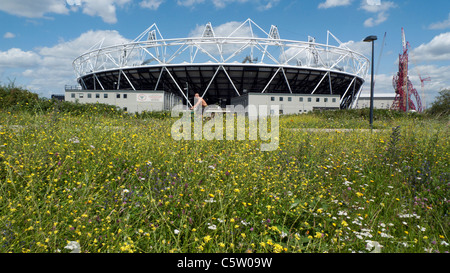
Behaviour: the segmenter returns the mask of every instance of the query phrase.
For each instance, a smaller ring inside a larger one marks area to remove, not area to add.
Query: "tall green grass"
[[[363,252],[379,251],[374,245],[381,245],[380,252],[411,253],[449,251],[449,131],[446,121],[423,116],[376,111],[375,124],[382,130],[324,131],[293,130],[307,128],[331,128],[368,129],[368,120],[365,111],[339,111],[280,117],[280,140],[278,149],[270,152],[259,151],[261,140],[174,141],[170,134],[174,118],[167,117],[166,112],[138,115],[97,111],[92,105],[82,113],[52,109],[48,111],[5,109],[0,111],[0,252],[69,252],[64,247],[71,241],[78,241],[82,252]]]

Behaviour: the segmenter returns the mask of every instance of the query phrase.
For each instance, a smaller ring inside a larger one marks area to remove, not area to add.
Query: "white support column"
[[[220,65],[215,72],[213,76],[209,82],[201,97],[203,98],[204,96],[208,90],[210,86],[214,80],[219,71],[221,67]]]
[[[333,94],[332,89],[331,77],[331,73],[328,73],[329,84],[330,92],[331,96]]]
[[[224,67],[222,66],[221,66],[224,72],[228,78],[233,87],[238,95],[239,96],[241,96],[239,92],[233,82],[231,78]]]
[[[183,91],[178,84],[173,76],[168,69],[164,66],[164,68],[167,72],[179,90],[180,92],[189,104],[191,107],[192,105],[190,101],[189,101],[187,97],[184,93]]]
[[[340,104],[342,103],[343,99],[354,82],[356,78],[355,76],[351,82],[342,96],[340,100]]]
[[[362,92],[363,86],[361,86],[359,92],[358,92],[356,100],[354,100],[351,106],[351,107],[353,110],[356,106],[359,99],[360,95]]]
[[[93,74],[96,80],[100,85],[103,91],[104,90],[105,90],[102,84],[98,78],[95,73]]]
[[[287,85],[290,92],[292,95],[292,91],[288,80],[284,70],[285,69],[281,68],[282,71]]]
[[[260,93],[265,93],[266,90],[273,80],[278,73],[281,69],[281,67],[279,67],[272,77],[264,88],[262,92]]]
[[[136,91],[135,87],[133,85],[126,74],[122,71],[124,70],[120,70],[121,72],[125,77],[130,85],[134,91]]]
[[[327,73],[325,73],[325,74],[320,81],[316,86],[312,92],[311,94],[314,94],[317,89],[325,78],[330,72],[331,71],[327,71]]]
[[[159,85],[160,80],[162,76],[164,69],[161,69],[160,74],[159,74],[157,82],[155,86],[154,91],[156,91]]]
[[[121,74],[121,73],[120,71],[118,75],[118,79],[117,90],[121,89],[120,88]]]
[[[236,92],[238,96],[241,96],[239,92],[233,82],[231,78],[224,67],[221,65],[220,65],[209,82],[207,87],[204,91],[201,97],[203,98],[207,91],[208,91],[210,86],[214,80],[220,69],[222,69],[233,87]]]
[[[85,89],[87,90],[88,89],[82,77],[80,77],[81,82]]]

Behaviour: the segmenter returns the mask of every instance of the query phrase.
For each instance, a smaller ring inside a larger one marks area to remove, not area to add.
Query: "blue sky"
[[[395,1],[379,0],[319,0],[315,1],[297,0],[92,0],[0,0],[0,83],[7,84],[11,81],[45,97],[64,93],[64,84],[75,84],[75,74],[72,68],[72,61],[105,36],[105,42],[112,44],[132,40],[155,22],[165,39],[185,37],[210,21],[215,28],[230,22],[243,22],[249,18],[268,32],[272,24],[278,27],[281,39],[306,40],[309,35],[315,37],[317,43],[326,43],[327,29],[352,48],[370,57],[370,44],[361,42],[367,35],[378,35],[375,45],[375,55],[376,93],[393,93],[392,78],[397,70],[398,55],[401,51],[401,28],[405,28],[406,38],[410,45],[410,75],[412,83],[421,95],[420,73],[423,78],[430,77],[431,81],[425,82],[427,107],[441,89],[450,88],[450,2],[446,0],[420,1],[404,0]],[[383,48],[383,37],[386,32],[386,37]],[[368,91],[368,83],[363,90]]]

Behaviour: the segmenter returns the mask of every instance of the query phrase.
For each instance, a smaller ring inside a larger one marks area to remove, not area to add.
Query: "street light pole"
[[[377,40],[377,36],[372,35],[367,37],[362,41],[367,42],[372,42],[372,52],[371,71],[371,79],[370,98],[370,125],[371,131],[373,128],[373,106],[374,80],[373,82],[374,74],[374,41]]]

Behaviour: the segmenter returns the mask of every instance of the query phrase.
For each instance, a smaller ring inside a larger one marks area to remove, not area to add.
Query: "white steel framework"
[[[202,34],[197,37],[170,39],[164,39],[155,23],[129,43],[104,47],[102,41],[74,60],[73,65],[79,83],[84,90],[154,90],[161,89],[179,94],[189,103],[193,93],[198,93],[212,102],[224,102],[248,92],[323,94],[339,94],[341,98],[341,108],[348,108],[355,104],[369,67],[369,60],[361,54],[350,49],[330,32],[327,32],[327,44],[316,43],[314,37],[308,37],[308,42],[281,39],[277,27],[272,25],[268,33],[249,18],[227,35],[216,35],[211,23],[207,23]]]

